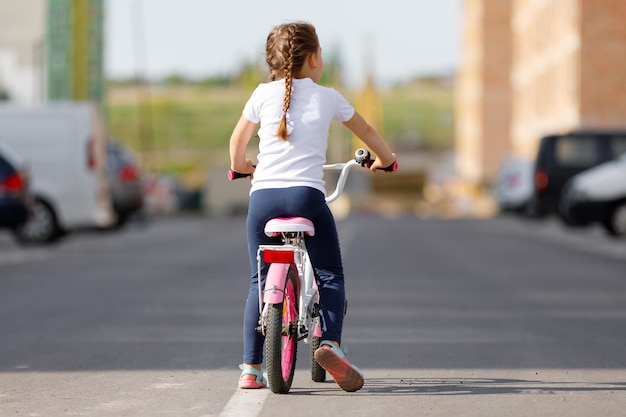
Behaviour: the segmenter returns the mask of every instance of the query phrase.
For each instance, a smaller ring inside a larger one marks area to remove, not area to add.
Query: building
[[[12,100],[18,102],[31,103],[41,101],[45,95],[44,75],[43,70],[44,54],[43,49],[45,34],[45,20],[46,0],[21,0],[19,1],[0,1],[0,90]]]
[[[47,99],[52,100],[90,100],[101,104],[104,96],[103,55],[103,0],[48,0],[47,15],[47,43],[46,47],[47,57]]]
[[[464,37],[464,57],[458,76],[456,145],[458,157],[457,169],[462,178],[473,183],[488,184],[493,178],[500,162],[510,153],[531,159],[535,156],[540,138],[545,134],[565,132],[578,129],[613,129],[626,128],[626,52],[626,2],[619,0],[465,0]]]
[[[501,157],[510,151],[509,131],[511,123],[511,86],[509,74],[512,56],[510,21],[512,3],[508,0],[465,0],[463,23],[464,27],[463,60],[457,76],[456,87],[456,140],[457,168],[463,179],[473,183],[479,183],[494,176]]]
[[[50,100],[89,100],[102,103],[104,95],[103,58],[103,0],[20,0],[20,1],[0,1],[0,91],[13,101],[29,103]]]

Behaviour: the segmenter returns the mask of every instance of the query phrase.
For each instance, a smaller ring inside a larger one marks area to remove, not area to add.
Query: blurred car
[[[175,176],[165,174],[154,174],[148,175],[144,178],[144,190],[146,198],[146,210],[149,215],[169,215],[174,214],[181,210],[183,203],[182,199],[185,190]]]
[[[106,142],[101,115],[94,104],[87,102],[54,102],[31,105],[0,102],[0,141],[10,146],[27,163],[29,192],[33,200],[32,214],[26,223],[11,230],[18,244],[30,246],[46,245],[55,243],[75,230],[97,227],[102,228],[110,227],[114,220],[109,182],[105,172]]]
[[[501,211],[524,212],[532,196],[533,188],[533,161],[526,159],[511,156],[506,158],[501,165],[495,179],[492,191],[493,195],[499,206]]]
[[[529,203],[527,213],[532,217],[540,217],[559,213],[559,206],[563,188],[566,182],[574,176],[586,170],[613,159],[626,152],[626,131],[579,131],[565,134],[551,135],[542,138],[535,163],[533,195]]]
[[[611,236],[620,237],[626,236],[626,152],[622,156],[612,161],[607,162],[585,171],[573,177],[566,185],[563,191],[560,208],[561,216],[571,225],[585,226],[594,223],[600,223]]]
[[[113,210],[116,216],[116,220],[115,225],[119,227],[125,224],[130,217],[140,212],[144,206],[144,196],[141,171],[134,157],[127,148],[115,141],[109,140],[107,144],[107,171],[111,188]]]
[[[28,178],[24,160],[10,148],[7,144],[0,142],[0,228],[14,228],[23,224],[28,220],[32,204],[31,199],[28,193]]]

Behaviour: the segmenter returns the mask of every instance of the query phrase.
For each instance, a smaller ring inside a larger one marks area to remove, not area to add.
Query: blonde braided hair
[[[275,26],[269,34],[266,43],[266,59],[269,69],[269,80],[274,81],[281,78],[285,79],[285,92],[281,118],[276,135],[284,140],[288,140],[287,123],[287,112],[290,106],[294,75],[298,75],[310,53],[317,53],[319,46],[319,41],[314,26],[305,22],[294,22]]]

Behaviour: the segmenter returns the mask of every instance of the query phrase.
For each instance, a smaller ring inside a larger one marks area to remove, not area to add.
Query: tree
[[[336,48],[332,48],[330,53],[324,56],[324,71],[320,80],[320,84],[330,86],[337,88],[343,87],[343,73],[339,50]]]

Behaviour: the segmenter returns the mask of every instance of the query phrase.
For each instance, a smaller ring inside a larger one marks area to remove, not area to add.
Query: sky
[[[138,74],[158,78],[175,73],[191,77],[203,77],[229,74],[240,69],[244,63],[264,61],[265,38],[272,27],[278,24],[296,20],[307,21],[315,25],[325,56],[337,55],[344,70],[344,80],[348,86],[356,87],[361,86],[367,73],[371,73],[378,84],[385,85],[405,81],[417,76],[452,73],[457,69],[460,60],[461,18],[463,0],[386,0],[382,1],[346,0],[283,1],[275,0],[216,1],[212,0],[105,0],[105,71],[108,77],[130,77]]]

